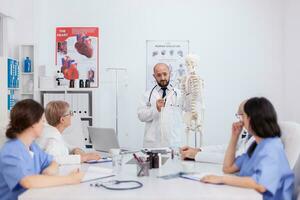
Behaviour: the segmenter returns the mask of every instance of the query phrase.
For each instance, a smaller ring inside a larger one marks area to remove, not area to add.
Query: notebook
[[[183,178],[196,181],[200,181],[204,176],[211,175],[222,175],[220,174],[213,173],[207,172],[203,172],[205,173],[191,173],[193,174],[188,173],[184,173],[180,174],[180,177]]]
[[[85,163],[92,164],[101,163],[112,162],[112,159],[107,157],[104,157],[98,160],[90,160],[85,162]]]
[[[90,166],[86,172],[85,173],[84,178],[80,181],[82,182],[86,182],[93,181],[106,178],[112,177],[115,175],[112,173],[112,169],[100,167]]]

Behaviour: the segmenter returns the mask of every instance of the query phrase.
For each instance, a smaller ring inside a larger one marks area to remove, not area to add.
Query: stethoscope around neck
[[[151,99],[154,89],[159,85],[155,85],[152,89],[149,95],[147,104],[146,105],[147,107],[151,107]],[[176,96],[177,96],[177,93],[174,89],[173,87],[173,91]],[[171,87],[173,86],[171,85],[170,85]]]

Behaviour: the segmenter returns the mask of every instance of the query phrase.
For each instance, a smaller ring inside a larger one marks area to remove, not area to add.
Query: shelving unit
[[[20,87],[19,89],[20,76],[19,61],[16,59],[5,57],[0,57],[0,75],[1,79],[0,84],[0,93],[1,91],[0,100],[0,123],[6,123],[8,119],[9,113],[11,109],[19,99],[20,95]]]
[[[21,73],[20,74],[20,99],[28,99],[26,98],[34,99],[35,97],[35,76],[34,78],[35,72],[35,66],[34,61],[35,63],[34,56],[34,45],[30,44],[24,44],[19,46],[19,51],[20,69]],[[25,72],[24,69],[24,61],[26,57],[30,57],[29,58],[31,61],[31,72]]]
[[[79,92],[84,91],[91,91],[91,92],[95,89],[93,88],[65,88],[61,87],[63,88],[50,88],[42,89],[44,88],[39,89],[40,92],[51,91],[64,91],[62,92],[77,91]]]

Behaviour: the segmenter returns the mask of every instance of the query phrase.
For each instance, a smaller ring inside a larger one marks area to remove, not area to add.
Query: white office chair
[[[5,137],[5,132],[6,131],[0,130],[0,150],[3,145],[7,140],[6,135]]]
[[[280,122],[279,124],[282,132],[282,136],[281,137],[290,166],[293,169],[300,154],[300,124],[293,122]]]
[[[293,170],[295,175],[295,186],[294,195],[293,199],[295,200],[297,200],[295,199],[300,200],[299,191],[300,193],[300,154],[299,156]]]
[[[2,146],[7,140],[6,135],[5,137],[6,126],[5,122],[0,122],[0,150]]]
[[[84,128],[81,120],[80,117],[76,116],[74,116],[72,117],[71,126],[65,129],[62,135],[64,139],[68,144],[78,148],[85,149],[85,143],[86,145],[85,139]]]

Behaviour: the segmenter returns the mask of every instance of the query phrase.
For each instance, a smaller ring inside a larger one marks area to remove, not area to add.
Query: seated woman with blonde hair
[[[43,149],[48,153],[53,156],[56,161],[60,164],[77,164],[91,160],[96,160],[100,159],[100,155],[97,153],[86,153],[79,148],[75,148],[65,142],[62,136],[64,130],[71,125],[71,118],[73,115],[69,108],[69,103],[62,101],[52,101],[47,104],[45,111],[45,116],[47,121],[49,125],[45,126],[42,137],[38,141],[38,143],[42,149]]]

